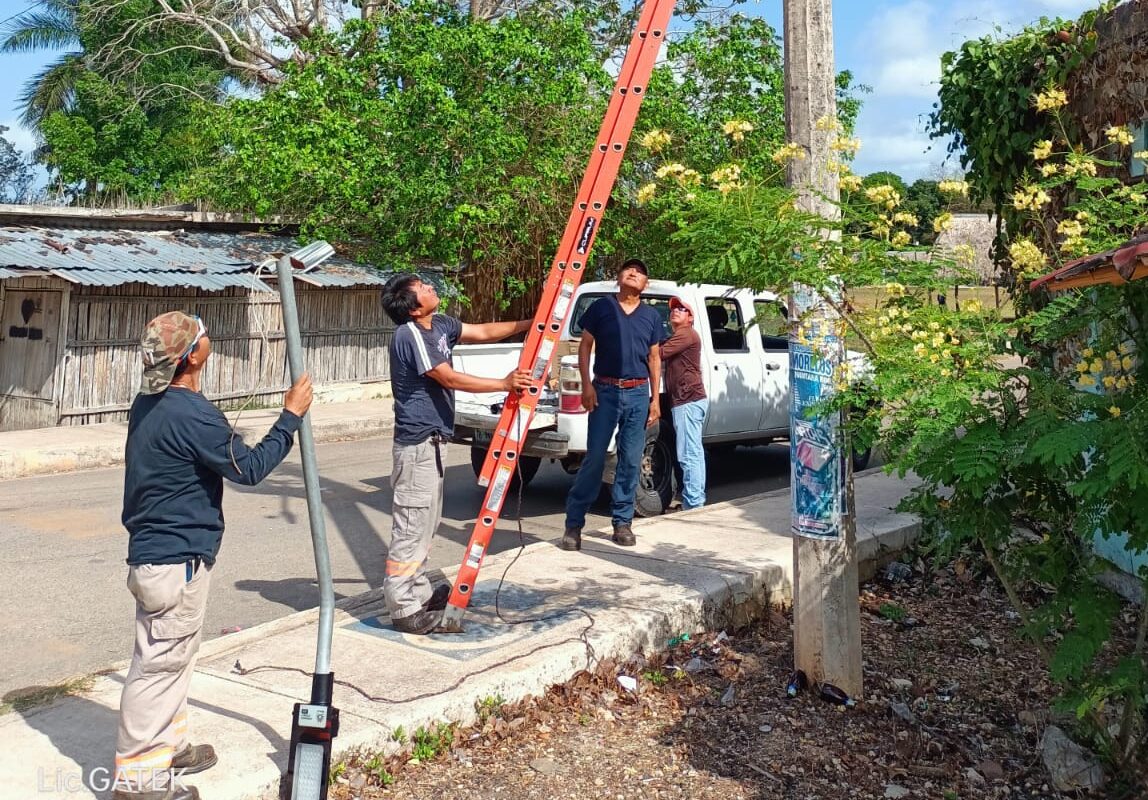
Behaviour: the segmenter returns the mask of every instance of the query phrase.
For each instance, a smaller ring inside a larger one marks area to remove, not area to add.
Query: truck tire
[[[662,422],[647,430],[647,440],[641,466],[635,501],[635,511],[638,516],[649,517],[660,515],[669,507],[673,492],[673,468],[675,457],[675,450],[672,425]]]
[[[518,489],[520,475],[524,486],[528,486],[540,467],[542,459],[538,457],[521,456],[519,460],[519,466],[515,469],[508,489],[515,493]],[[487,452],[486,448],[471,447],[471,464],[476,478],[480,476]]]

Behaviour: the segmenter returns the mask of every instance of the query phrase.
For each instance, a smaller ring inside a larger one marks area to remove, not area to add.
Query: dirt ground
[[[852,708],[831,704],[810,687],[791,700],[785,693],[792,655],[791,619],[776,612],[750,630],[699,634],[659,654],[581,674],[543,696],[509,706],[492,697],[479,711],[484,721],[469,730],[439,730],[414,764],[409,755],[387,759],[361,757],[338,767],[330,795],[338,800],[477,797],[569,799],[604,798],[925,798],[1055,798],[1041,763],[1039,744],[1053,690],[1038,657],[1021,638],[1019,620],[994,582],[959,563],[937,572],[918,562],[911,576],[895,582],[883,577],[864,588],[862,599],[865,693]],[[636,678],[637,691],[628,691],[617,676]]]

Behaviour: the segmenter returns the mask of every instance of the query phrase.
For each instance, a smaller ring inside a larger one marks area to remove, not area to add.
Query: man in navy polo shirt
[[[622,546],[633,546],[636,541],[631,527],[646,428],[659,420],[658,396],[661,368],[659,345],[664,328],[660,317],[652,307],[640,301],[649,279],[646,265],[640,259],[629,259],[622,264],[617,274],[618,293],[596,300],[581,317],[582,334],[578,353],[582,387],[582,405],[589,412],[587,450],[567,500],[565,530],[560,546],[563,550],[579,550],[586,512],[598,493],[610,440],[616,431],[617,466],[612,491],[613,541]],[[590,369],[591,351],[596,351],[593,378]]]

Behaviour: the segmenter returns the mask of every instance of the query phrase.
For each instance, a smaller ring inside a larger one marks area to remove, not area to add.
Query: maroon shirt
[[[661,358],[664,365],[665,385],[671,399],[671,406],[676,406],[707,398],[701,376],[701,342],[698,333],[691,327],[684,327],[674,332],[667,340],[660,345]]]

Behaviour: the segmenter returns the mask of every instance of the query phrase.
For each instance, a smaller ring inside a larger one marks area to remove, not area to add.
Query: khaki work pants
[[[394,445],[391,481],[393,490],[392,531],[384,582],[384,597],[392,619],[408,617],[419,612],[431,596],[432,591],[425,567],[433,537],[441,519],[446,451],[446,444],[433,438],[416,445]]]
[[[117,788],[138,791],[165,789],[173,756],[188,746],[187,699],[196,656],[200,643],[212,567],[203,562],[187,564],[130,566],[127,583],[137,602],[135,647],[121,698],[115,762]]]

